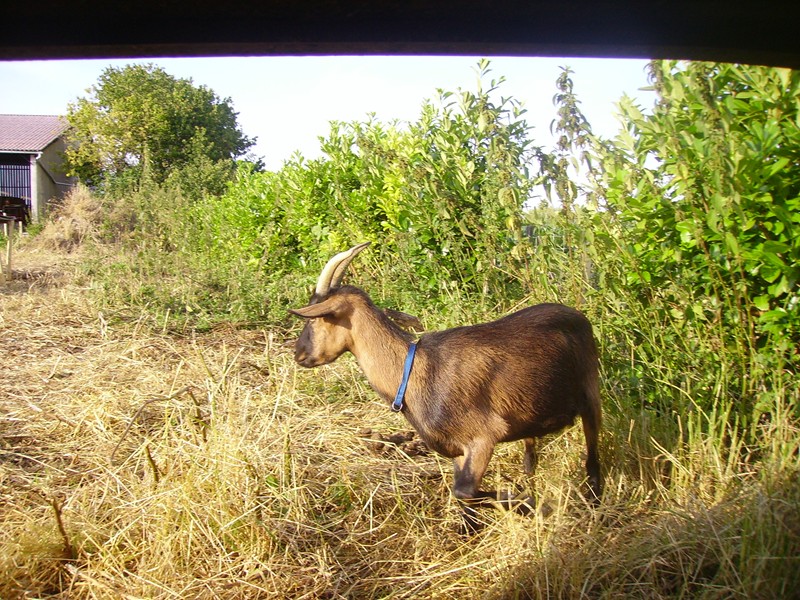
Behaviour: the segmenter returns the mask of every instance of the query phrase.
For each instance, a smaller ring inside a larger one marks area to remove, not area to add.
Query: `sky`
[[[363,121],[373,112],[381,122],[415,122],[425,99],[438,99],[437,89],[476,91],[478,57],[437,57],[333,56],[329,57],[267,57],[41,61],[0,62],[0,114],[65,114],[69,103],[89,95],[88,89],[96,83],[104,68],[137,63],[156,63],[172,76],[192,79],[195,85],[206,85],[222,98],[230,98],[245,136],[258,138],[251,152],[262,159],[269,170],[276,170],[297,151],[307,158],[320,157],[319,137],[328,135],[330,121]],[[551,100],[556,93],[555,82],[563,65],[575,71],[572,77],[581,107],[595,132],[609,138],[618,130],[615,105],[624,93],[634,98],[646,109],[653,105],[654,93],[641,90],[648,85],[645,60],[617,59],[491,57],[492,78],[506,77],[499,94],[524,102],[527,122],[534,127],[532,138],[537,145],[551,146],[550,125],[556,114]]]

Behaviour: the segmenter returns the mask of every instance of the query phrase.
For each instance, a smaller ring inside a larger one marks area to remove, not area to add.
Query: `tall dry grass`
[[[365,426],[386,433],[407,429],[406,422],[379,403],[350,359],[311,372],[297,368],[281,334],[226,326],[195,334],[135,313],[103,313],[86,292],[93,282],[57,253],[22,247],[18,255],[18,280],[0,289],[0,567],[0,598],[792,598],[800,587],[800,494],[798,432],[789,420],[764,422],[776,447],[771,453],[754,456],[726,431],[712,437],[675,429],[674,417],[647,413],[632,416],[614,409],[614,391],[607,391],[607,418],[602,450],[606,475],[606,495],[597,511],[582,502],[582,442],[579,427],[544,441],[539,470],[530,483],[521,476],[521,448],[507,444],[498,449],[485,484],[514,489],[531,484],[543,509],[533,518],[485,511],[486,529],[470,539],[457,535],[459,512],[449,493],[450,463],[433,455],[414,455],[392,448],[373,454],[360,433]],[[708,431],[723,418],[697,413]]]

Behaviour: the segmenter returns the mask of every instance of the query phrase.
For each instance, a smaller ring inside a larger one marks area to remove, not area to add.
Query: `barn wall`
[[[33,173],[31,199],[31,217],[35,221],[45,218],[50,203],[61,199],[64,195],[74,184],[74,179],[66,176],[64,172],[64,163],[63,154],[66,146],[63,140],[59,139],[48,146],[39,156],[32,168]]]

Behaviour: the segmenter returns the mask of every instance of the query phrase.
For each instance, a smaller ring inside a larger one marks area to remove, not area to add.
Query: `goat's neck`
[[[392,401],[401,382],[403,366],[411,338],[377,310],[358,311],[352,322],[353,353],[373,389],[386,400]]]

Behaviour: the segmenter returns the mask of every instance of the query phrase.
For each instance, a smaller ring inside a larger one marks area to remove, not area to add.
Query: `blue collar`
[[[403,408],[403,402],[408,381],[413,364],[417,346],[417,342],[413,342],[410,346],[406,357],[404,367],[402,379],[393,403],[392,403],[391,407],[394,412],[400,412]]]

